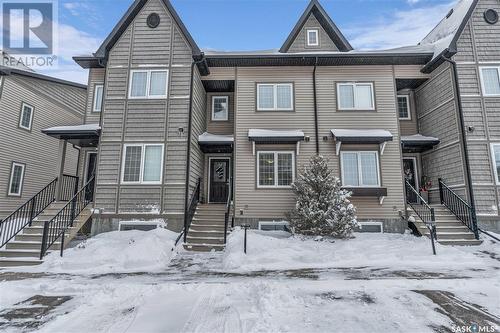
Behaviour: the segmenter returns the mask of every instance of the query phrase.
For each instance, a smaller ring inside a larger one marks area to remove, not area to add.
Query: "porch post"
[[[58,173],[58,179],[56,193],[56,201],[61,201],[63,197],[63,179],[65,163],[66,154],[67,142],[66,140],[60,140],[59,145],[59,151],[58,156],[59,160]]]

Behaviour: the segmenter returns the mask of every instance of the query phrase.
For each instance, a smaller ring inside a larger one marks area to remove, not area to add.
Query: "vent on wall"
[[[136,221],[135,221],[120,221],[119,224],[119,231],[127,231],[132,230],[149,231],[155,229],[161,226],[161,223],[159,222]]]
[[[383,223],[381,222],[359,222],[360,226],[361,226],[358,232],[377,233],[383,233]]]

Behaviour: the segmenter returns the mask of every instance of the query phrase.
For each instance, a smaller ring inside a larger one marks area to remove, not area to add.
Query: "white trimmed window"
[[[12,164],[9,183],[8,194],[10,196],[21,196],[22,189],[24,177],[25,165],[20,163],[13,162]]]
[[[102,108],[103,98],[103,88],[104,88],[102,84],[96,84],[95,87],[94,91],[93,106],[93,112],[101,112]]]
[[[295,161],[294,152],[284,151],[259,151],[257,155],[257,188],[289,188],[294,181],[295,175]]]
[[[337,88],[338,104],[339,110],[374,110],[375,108],[373,85],[373,83],[338,83]]]
[[[125,144],[124,149],[122,167],[122,183],[127,184],[161,184],[163,168],[163,152],[164,148],[163,144]]]
[[[400,120],[411,120],[410,106],[409,101],[409,96],[407,95],[398,95],[397,98],[398,115]]]
[[[380,187],[380,181],[378,151],[343,151],[341,155],[342,180],[343,186],[352,187]]]
[[[227,121],[228,119],[228,96],[213,96],[212,99],[212,121]]]
[[[22,103],[20,118],[19,123],[19,127],[26,130],[30,131],[32,126],[33,115],[34,111],[34,107],[29,105],[25,103]]]
[[[493,143],[492,145],[491,143],[492,161],[494,170],[495,178],[495,182],[500,185],[500,143]]]
[[[484,96],[500,96],[500,66],[492,66],[490,67],[480,67],[480,73],[482,90]]]
[[[166,98],[167,96],[168,70],[131,70],[131,74],[129,92],[129,98],[134,99],[153,99]]]
[[[271,84],[265,83],[267,84],[257,84],[257,110],[262,111],[293,111],[294,106],[293,99],[293,83],[285,83]]]
[[[307,38],[307,46],[319,46],[319,30],[317,29],[308,29],[306,30]]]

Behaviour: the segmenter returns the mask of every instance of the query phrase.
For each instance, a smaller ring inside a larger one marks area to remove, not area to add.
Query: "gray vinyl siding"
[[[207,105],[207,110],[206,114],[207,122],[206,121],[207,132],[213,134],[228,135],[232,135],[234,132],[234,93],[207,93],[207,97],[206,101]],[[224,96],[228,97],[228,121],[213,121],[212,118],[212,106],[213,108],[212,99],[215,96]]]
[[[89,124],[96,123],[100,123],[100,112],[94,112],[93,108],[94,108],[95,89],[96,85],[103,85],[105,76],[105,69],[101,68],[92,68],[89,70],[88,91],[85,118],[85,123]]]
[[[301,30],[293,42],[288,51],[290,53],[296,52],[313,51],[338,51],[337,47],[331,39],[318,21],[314,14],[311,13]],[[319,29],[319,46],[307,46],[307,40],[306,33],[308,29]]]
[[[50,137],[40,132],[42,129],[57,126],[82,124],[86,93],[85,89],[69,87],[43,80],[14,75],[3,77],[0,101],[0,141],[2,145],[0,152],[0,219],[5,217],[25,202],[49,183],[56,177],[59,163],[59,140]],[[25,164],[25,171],[21,197],[8,197],[7,195],[12,161]],[[32,127],[29,132],[18,127],[22,102],[24,102],[34,107]],[[77,175],[78,152],[68,144],[65,169],[66,174]],[[47,95],[58,89],[62,94],[52,95]],[[65,93],[69,96],[62,99],[58,98]],[[73,101],[66,103],[71,96],[75,97]]]
[[[291,189],[257,189],[256,178],[256,156],[252,156],[252,146],[248,139],[248,129],[256,128],[282,130],[291,129],[301,130],[310,138],[310,142],[301,142],[300,153],[296,158],[297,170],[308,163],[310,157],[315,154],[314,113],[312,67],[242,68],[237,69],[236,100],[235,164],[236,197],[235,204],[238,217],[259,219],[272,218],[276,219],[283,218],[285,213],[294,207],[295,199]],[[377,198],[353,198],[353,202],[358,208],[358,217],[362,219],[399,219],[398,211],[404,211],[401,157],[399,139],[398,122],[396,114],[394,78],[392,67],[362,66],[364,67],[319,67],[317,73],[320,143],[320,153],[328,158],[331,168],[340,176],[339,158],[335,153],[335,145],[331,138],[330,130],[334,128],[387,129],[394,135],[394,141],[387,144],[384,155],[380,156],[381,166],[381,187],[388,187],[388,195],[381,206]],[[335,84],[339,81],[374,81],[377,112],[344,112],[336,110],[336,97]],[[280,112],[256,111],[256,84],[260,82],[290,82],[294,84],[295,112]],[[296,145],[257,145],[256,150],[284,150],[295,151]],[[362,148],[378,151],[379,145],[357,146],[344,146],[344,150]],[[327,137],[329,141],[323,141],[322,137]],[[238,213],[243,210],[243,216]]]
[[[106,82],[102,120],[102,133],[100,141],[95,206],[104,209],[104,214],[137,213],[157,213],[179,215],[184,211],[189,103],[192,58],[190,48],[171,16],[160,0],[150,0],[144,6],[109,53],[109,59],[106,71]],[[164,144],[164,159],[162,184],[157,185],[128,185],[120,183],[123,154],[123,146],[128,143],[153,143]],[[169,69],[168,98],[162,99],[128,99],[129,70],[147,67]],[[154,12],[159,13],[161,22],[159,28],[151,29],[146,25],[147,15]],[[191,159],[196,169],[198,163],[202,169],[203,162],[198,162],[196,156]]]
[[[466,26],[457,43],[458,53],[453,57],[458,64],[458,70],[466,132],[476,209],[479,215],[490,216],[498,216],[498,210],[500,198],[498,194],[500,189],[496,184],[494,177],[493,164],[491,153],[491,143],[500,143],[500,115],[498,111],[500,107],[500,97],[482,97],[479,68],[483,66],[500,66],[500,23],[491,25],[484,21],[484,11],[491,8],[500,13],[500,3],[495,0],[480,0],[477,5],[472,16]],[[468,131],[469,126],[474,131]]]
[[[442,178],[448,185],[453,187],[456,191],[463,191],[465,187],[465,177],[458,121],[458,115],[453,85],[452,72],[450,66],[446,63],[435,70],[432,74],[430,79],[416,90],[415,94],[417,111],[419,133],[426,136],[431,136],[439,138],[441,142],[432,150],[422,153],[423,176],[429,177],[432,181],[431,196],[431,201],[438,201],[438,179]]]

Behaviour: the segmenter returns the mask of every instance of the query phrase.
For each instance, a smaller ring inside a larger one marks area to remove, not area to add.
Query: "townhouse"
[[[302,166],[315,154],[325,155],[345,188],[351,190],[363,231],[402,232],[410,225],[417,234],[430,235],[435,231],[442,244],[478,244],[480,229],[498,230],[498,167],[500,163],[500,140],[496,135],[496,107],[500,94],[498,13],[500,6],[496,0],[461,0],[419,44],[388,50],[364,51],[355,50],[317,0],[311,1],[281,47],[275,50],[235,52],[202,51],[168,0],[135,0],[94,55],[74,57],[75,61],[90,72],[84,126],[45,128],[44,133],[80,148],[85,159],[79,166],[80,191],[85,191],[84,204],[92,207],[92,233],[133,228],[154,229],[162,219],[171,230],[183,231],[186,248],[197,250],[222,249],[229,225],[247,224],[264,230],[281,229],[286,224],[285,215],[296,203],[290,187]],[[61,144],[61,157],[68,147]]]

